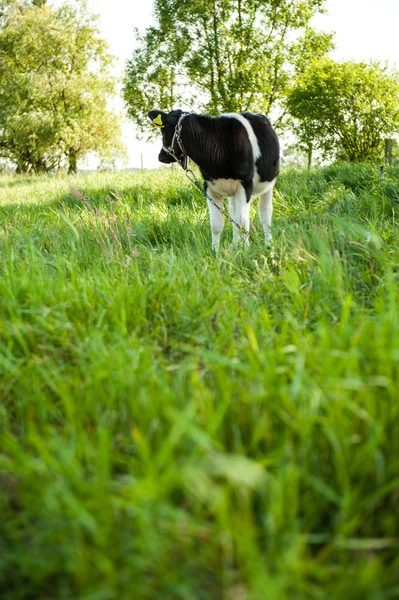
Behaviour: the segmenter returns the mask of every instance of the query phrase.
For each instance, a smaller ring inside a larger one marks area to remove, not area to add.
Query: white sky
[[[333,56],[338,59],[377,59],[399,65],[399,0],[327,0],[326,5],[328,15],[318,15],[313,22],[316,27],[326,31],[335,31],[336,50]],[[118,74],[123,74],[125,62],[131,56],[134,44],[133,26],[142,30],[152,23],[153,0],[90,0],[90,8],[100,15],[100,25],[104,38],[108,41],[111,51],[118,59]],[[123,125],[124,140],[128,148],[129,156],[128,167],[140,167],[140,154],[143,154],[144,166],[148,168],[159,166],[157,159],[160,144],[147,144],[136,139],[134,126],[126,121]]]

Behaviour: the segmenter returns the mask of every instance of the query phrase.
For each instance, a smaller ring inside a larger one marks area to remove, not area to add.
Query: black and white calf
[[[259,216],[264,230],[266,245],[271,242],[272,197],[273,189],[279,170],[279,144],[277,136],[268,119],[262,115],[257,115],[247,112],[241,114],[229,113],[214,117],[196,114],[187,114],[178,109],[168,113],[153,110],[147,114],[155,125],[162,130],[163,146],[158,158],[161,163],[173,163],[176,159],[168,152],[171,148],[181,164],[186,155],[198,166],[204,179],[206,193],[222,209],[225,196],[229,202],[230,216],[239,227],[233,224],[233,246],[242,241],[247,244],[250,224],[249,213],[251,200],[255,197],[259,198]],[[212,237],[212,246],[217,252],[224,223],[222,213],[208,200]]]

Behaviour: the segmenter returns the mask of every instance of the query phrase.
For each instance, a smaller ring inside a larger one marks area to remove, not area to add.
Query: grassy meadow
[[[265,250],[255,206],[253,210],[253,241],[248,251],[230,251],[231,227],[226,225],[218,258],[212,254],[206,202],[179,171],[85,175],[72,178],[0,178],[0,599],[7,600],[386,600],[399,597],[399,171],[390,170],[381,184],[377,167],[339,165],[308,172],[285,170],[276,187],[272,251]]]

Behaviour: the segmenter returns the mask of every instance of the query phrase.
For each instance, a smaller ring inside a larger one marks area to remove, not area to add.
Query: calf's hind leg
[[[272,181],[266,191],[259,195],[259,199],[258,210],[260,221],[264,230],[265,240],[266,245],[270,247],[272,240],[272,236],[270,230],[271,225],[273,208],[272,203],[273,190],[275,182],[276,181]]]

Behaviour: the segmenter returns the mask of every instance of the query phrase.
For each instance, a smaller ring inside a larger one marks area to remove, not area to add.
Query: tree
[[[375,62],[367,63],[363,62],[357,63],[351,61],[338,63],[330,59],[314,61],[300,76],[288,95],[287,109],[295,120],[294,128],[298,141],[298,146],[308,152],[314,149],[320,151],[325,158],[335,158],[352,162],[357,161],[379,160],[382,155],[385,138],[389,138],[399,131],[399,73]]]
[[[47,172],[67,160],[70,172],[76,172],[78,159],[90,151],[102,153],[121,148],[118,118],[113,112],[107,109],[107,100],[115,91],[115,83],[109,72],[111,61],[105,42],[101,40],[94,19],[87,11],[84,3],[74,6],[66,4],[56,9],[48,6],[45,0],[33,0],[29,2],[3,0],[2,23],[0,27],[0,155],[16,163],[18,172]]]
[[[158,107],[168,111],[179,106],[215,114],[222,111],[240,111],[249,110],[269,114],[281,104],[292,74],[301,72],[311,57],[324,55],[331,47],[332,35],[313,31],[310,25],[311,18],[323,8],[324,0],[155,0],[155,14],[157,25],[149,28],[141,35],[137,32],[137,46],[126,69],[123,93],[129,114],[141,132],[146,132],[148,119],[144,118],[149,108]],[[281,121],[283,115],[281,111],[275,118]]]

